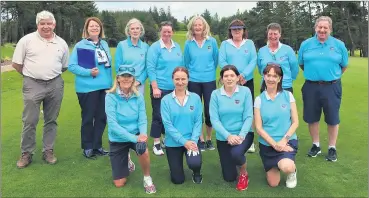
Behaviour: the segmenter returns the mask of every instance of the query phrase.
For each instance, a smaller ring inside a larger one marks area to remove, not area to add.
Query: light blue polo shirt
[[[342,67],[348,67],[348,53],[344,43],[341,41],[331,36],[330,35],[324,43],[320,43],[315,34],[315,36],[306,40],[302,42],[298,55],[298,59],[299,65],[304,65],[304,75],[305,79],[313,81],[330,81],[340,79],[342,74]]]
[[[283,90],[277,94],[274,100],[271,100],[270,96],[267,93],[267,91],[263,91],[259,96],[255,98],[254,107],[260,109],[260,113],[262,121],[262,126],[263,128],[273,140],[277,142],[281,140],[290,128],[292,122],[291,119],[291,107],[290,103],[295,102],[295,100],[291,92]],[[261,144],[268,146],[271,146],[259,135],[258,139]],[[297,139],[296,133],[294,133],[290,139]]]
[[[261,82],[263,79],[263,71],[269,62],[270,63],[276,63],[280,65],[283,71],[283,77],[282,86],[284,89],[287,88],[291,88],[293,82],[296,78],[298,74],[299,70],[299,68],[294,50],[289,46],[281,43],[279,43],[279,47],[278,48],[275,52],[271,52],[270,48],[266,45],[259,49],[258,53],[257,60],[258,69],[259,73],[262,77]]]
[[[144,97],[141,95],[137,95],[133,93],[128,99],[122,97],[122,93],[118,88],[115,93],[108,93],[105,97],[105,110],[107,117],[108,133],[109,141],[114,142],[130,142],[137,143],[137,138],[136,134],[138,133],[146,135],[147,133],[147,120],[145,104]]]
[[[146,56],[149,46],[148,44],[139,40],[138,41],[137,45],[133,45],[133,44],[130,37],[129,36],[126,40],[122,41],[119,42],[116,49],[115,58],[115,68],[116,72],[118,72],[119,66],[122,65],[131,65],[135,70],[135,76],[138,81],[143,85],[147,77],[146,64]]]
[[[219,54],[219,64],[222,69],[225,65],[233,65],[237,68],[240,73],[246,80],[250,80],[253,79],[254,71],[255,68],[257,63],[257,55],[255,46],[253,41],[249,39],[244,39],[241,44],[240,47],[236,47],[231,38],[222,42],[220,47]]]
[[[186,98],[182,106],[179,102],[175,94],[175,90],[171,94],[167,94],[161,101],[161,110],[162,120],[165,130],[165,145],[168,147],[179,147],[184,146],[185,143],[190,140],[196,142],[197,142],[201,133],[202,127],[202,103],[200,97],[195,93],[190,92],[186,91]]]
[[[168,90],[174,90],[174,85],[172,79],[172,73],[176,67],[180,66],[184,66],[183,57],[180,45],[172,40],[171,42],[172,44],[170,48],[166,47],[161,39],[155,42],[150,46],[147,54],[147,58],[146,63],[148,76],[150,80],[150,84],[152,81],[156,81],[159,89]]]
[[[218,64],[218,48],[216,40],[212,37],[209,36],[203,41],[202,46],[198,46],[198,45],[195,39],[185,41],[184,56],[184,61],[185,65],[189,72],[189,81],[196,82],[210,82],[216,80],[216,68]]]
[[[252,132],[251,126],[253,118],[252,97],[251,93],[248,87],[238,86],[232,96],[228,96],[225,91],[223,85],[222,87],[213,91],[211,96],[210,103],[209,111],[210,115],[210,120],[214,129],[216,132],[216,139],[222,141],[226,141],[229,135],[238,135],[244,137],[246,136],[248,132]]]

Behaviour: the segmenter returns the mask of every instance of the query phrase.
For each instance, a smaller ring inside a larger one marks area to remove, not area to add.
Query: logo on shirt
[[[209,52],[210,50],[211,52],[211,46],[210,45],[207,47]]]
[[[285,56],[281,56],[280,59],[282,61],[288,58]]]
[[[140,54],[142,59],[143,57],[144,59],[144,54]]]
[[[235,100],[235,104],[239,104],[240,102],[240,100]]]
[[[281,105],[282,109],[284,109],[288,106],[285,104],[283,104]]]
[[[248,53],[248,51],[249,50],[245,49],[245,53]]]
[[[333,51],[334,49],[334,47],[330,47],[330,50]]]
[[[180,53],[178,51],[177,55],[180,56]]]
[[[194,106],[190,106],[190,110],[193,111],[194,110]]]

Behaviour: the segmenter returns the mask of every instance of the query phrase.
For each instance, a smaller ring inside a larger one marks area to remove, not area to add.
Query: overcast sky
[[[227,3],[219,2],[105,2],[99,1],[101,2],[95,2],[97,7],[99,11],[106,10],[144,10],[148,11],[150,7],[164,8],[166,12],[168,6],[170,6],[172,15],[180,21],[184,20],[184,16],[189,17],[196,14],[202,14],[207,8],[213,16],[217,11],[219,18],[235,15],[238,8],[242,12],[246,10],[249,10],[256,6],[256,2],[225,2]]]

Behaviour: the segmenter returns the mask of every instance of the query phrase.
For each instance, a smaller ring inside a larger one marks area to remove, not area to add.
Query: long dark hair
[[[232,70],[238,77],[240,74],[237,68],[233,65],[227,65],[223,67],[220,72],[220,79],[218,81],[218,85],[222,85],[221,79],[222,81],[224,73],[224,72],[230,70]]]
[[[274,69],[274,71],[277,75],[281,77],[280,82],[278,82],[277,87],[277,92],[279,92],[283,90],[282,85],[283,75],[283,71],[280,65],[275,63],[268,63],[264,70],[263,71],[263,75],[264,75],[268,74],[271,69]],[[265,77],[264,77],[261,88],[262,91],[266,90],[267,87],[266,86]]]

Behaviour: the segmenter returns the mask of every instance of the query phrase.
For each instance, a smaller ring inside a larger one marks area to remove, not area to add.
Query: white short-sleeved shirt
[[[260,95],[259,97],[258,95],[255,99],[254,103],[254,107],[260,109],[261,103]],[[292,93],[288,91],[290,99],[290,103],[295,102],[295,99]],[[267,92],[265,90],[264,94],[265,93],[267,100],[271,100],[271,99]],[[280,94],[280,92],[278,92],[276,96]]]
[[[23,65],[22,71],[23,75],[37,79],[45,80],[49,80],[54,78],[62,73],[62,68],[68,68],[69,52],[68,45],[63,39],[58,36],[54,34],[54,38],[49,41],[41,37],[37,30],[35,32],[28,34],[20,39],[16,46],[13,56],[12,62],[18,64]]]

